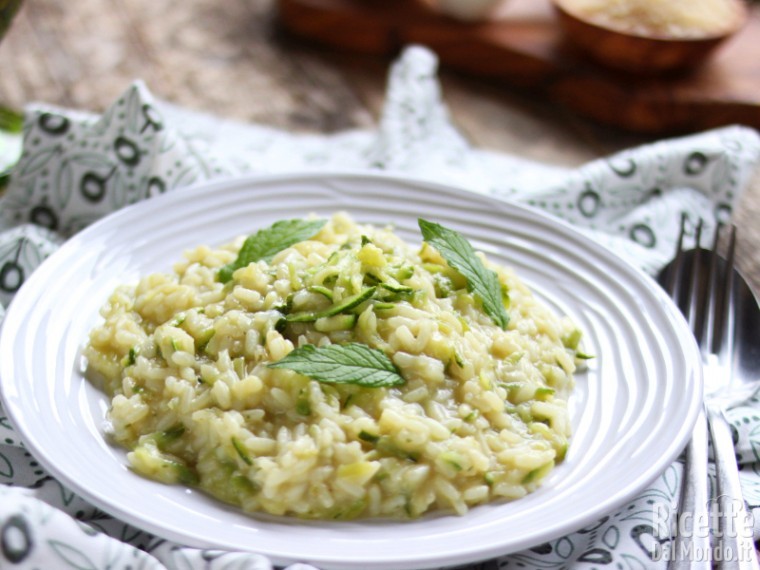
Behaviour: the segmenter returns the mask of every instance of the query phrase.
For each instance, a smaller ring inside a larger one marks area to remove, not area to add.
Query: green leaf
[[[0,130],[16,134],[23,132],[23,124],[24,118],[22,112],[17,110],[8,108],[0,105]]]
[[[353,384],[372,388],[397,386],[405,382],[398,369],[382,351],[357,343],[350,343],[342,345],[335,344],[319,347],[308,344],[294,350],[279,361],[269,364],[269,368],[286,368],[323,383],[346,384]]]
[[[220,282],[225,283],[231,280],[234,272],[238,269],[260,260],[270,261],[279,252],[295,244],[313,237],[325,224],[327,220],[312,220],[293,219],[278,221],[268,228],[260,230],[255,234],[248,237],[241,248],[235,261],[219,269],[218,278]]]
[[[481,301],[484,312],[501,328],[505,329],[509,321],[504,305],[501,285],[495,272],[486,268],[469,242],[460,234],[439,224],[419,218],[418,223],[424,240],[438,251],[452,268],[459,272],[467,281],[467,289]]]

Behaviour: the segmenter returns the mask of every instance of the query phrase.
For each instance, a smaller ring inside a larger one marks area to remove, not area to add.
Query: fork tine
[[[704,314],[704,295],[705,291],[704,284],[700,278],[702,273],[703,253],[701,246],[701,236],[703,229],[703,220],[700,218],[695,231],[695,241],[691,263],[689,268],[690,274],[690,278],[688,281],[687,303],[686,307],[682,307],[693,332],[699,341],[701,341],[699,331],[701,331]]]
[[[680,229],[675,254],[671,265],[665,277],[664,287],[676,305],[680,304],[679,303],[680,290],[679,285],[681,281],[681,276],[683,264],[683,244],[686,231],[686,226],[687,214],[682,211],[680,222]]]
[[[720,295],[720,289],[725,276],[720,270],[718,248],[723,224],[719,222],[716,226],[711,250],[706,284],[707,288],[705,315],[701,335],[702,333],[700,348],[703,355],[715,352],[719,347],[724,337],[722,328],[724,320],[725,295]]]
[[[682,284],[683,282],[682,275],[684,271],[684,260],[685,256],[684,243],[684,238],[686,235],[686,221],[688,218],[686,212],[681,212],[681,226],[678,235],[678,241],[676,245],[676,250],[669,268],[664,277],[663,287],[668,293],[673,302],[680,308],[682,308],[684,293]]]
[[[702,331],[702,354],[716,354],[721,362],[725,363],[729,355],[733,353],[734,298],[734,266],[736,242],[736,227],[731,224],[730,228],[728,249],[725,260],[721,259],[718,250],[721,234],[725,226],[719,223],[716,227],[710,258],[707,282],[708,286],[707,303]]]
[[[736,226],[731,225],[728,249],[726,260],[726,278],[724,281],[724,309],[722,312],[724,319],[721,330],[722,330],[724,337],[722,344],[722,353],[725,359],[731,358],[734,353],[734,347],[735,335],[734,333],[736,309],[735,311],[736,293],[734,284],[735,280]]]

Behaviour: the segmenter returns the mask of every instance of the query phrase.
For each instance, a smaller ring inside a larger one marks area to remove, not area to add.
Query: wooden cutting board
[[[704,65],[689,73],[653,78],[643,78],[606,70],[588,61],[565,43],[548,0],[507,0],[500,11],[488,22],[474,24],[464,23],[437,14],[422,0],[278,0],[280,22],[291,33],[324,45],[353,53],[392,56],[411,43],[426,45],[437,54],[442,65],[450,69],[485,78],[534,93],[596,121],[638,133],[655,134],[690,132],[737,123],[760,128],[760,7],[753,7],[749,23],[742,31],[720,47]]]

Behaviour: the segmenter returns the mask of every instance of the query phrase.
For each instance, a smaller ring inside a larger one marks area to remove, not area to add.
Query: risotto
[[[566,402],[573,385],[580,333],[566,317],[557,316],[535,298],[510,269],[492,263],[455,232],[425,221],[422,246],[408,245],[391,231],[358,224],[343,212],[327,220],[291,220],[216,249],[202,246],[187,252],[171,274],[150,274],[136,283],[118,287],[101,311],[104,320],[92,331],[85,352],[90,378],[98,377],[111,400],[108,416],[110,437],[129,450],[128,459],[135,472],[165,483],[191,485],[247,511],[311,518],[416,517],[429,511],[466,512],[470,506],[496,500],[517,499],[536,489],[567,451],[570,428]]]

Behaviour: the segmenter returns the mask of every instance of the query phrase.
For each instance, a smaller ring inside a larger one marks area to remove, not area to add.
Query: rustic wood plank
[[[748,25],[734,38],[719,49],[716,56],[692,72],[647,78],[607,70],[589,61],[566,45],[549,3],[532,0],[511,0],[499,14],[490,21],[476,24],[463,23],[438,15],[423,0],[379,2],[359,2],[355,0],[279,0],[282,21],[291,32],[323,44],[363,53],[394,54],[404,44],[419,43],[431,47],[449,68],[531,90],[598,122],[642,133],[655,134],[702,130],[738,122],[760,128],[760,8],[753,8]]]
[[[18,108],[33,100],[95,111],[104,110],[134,79],[143,79],[155,95],[188,107],[236,119],[261,122],[278,127],[303,131],[331,131],[371,125],[372,119],[341,70],[304,50],[292,49],[277,38],[273,2],[266,0],[230,2],[222,6],[210,0],[169,0],[157,3],[151,0],[78,0],[76,11],[56,0],[26,0],[6,38],[0,44],[0,91],[5,105]]]

